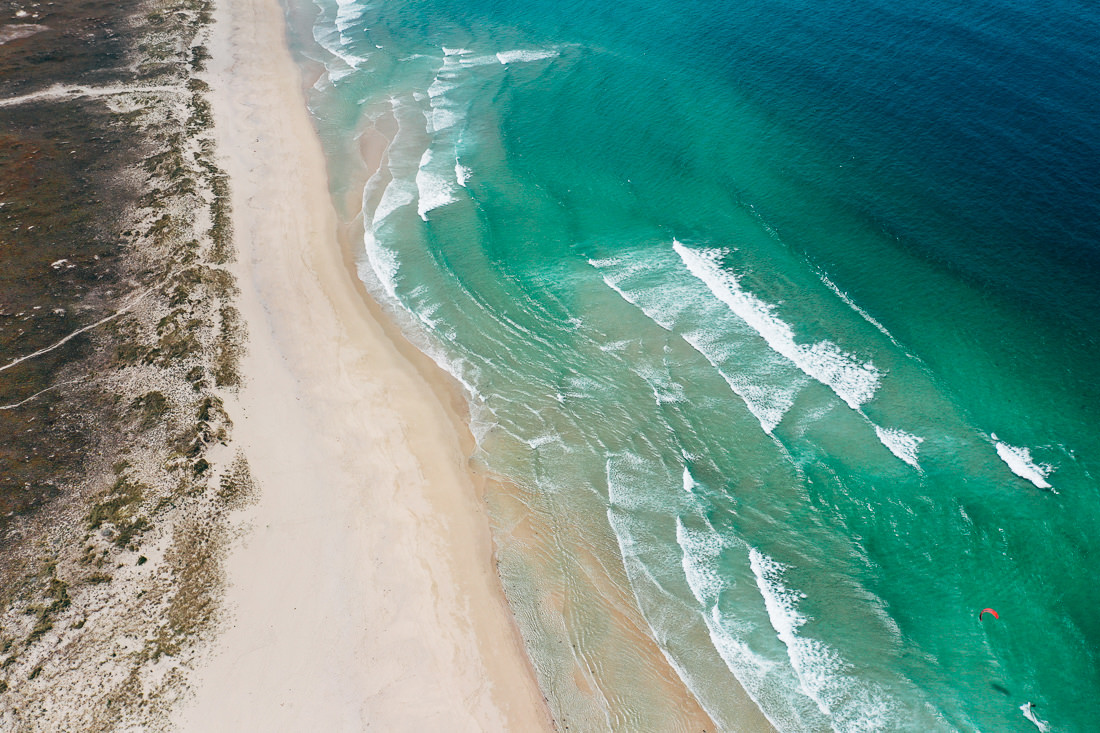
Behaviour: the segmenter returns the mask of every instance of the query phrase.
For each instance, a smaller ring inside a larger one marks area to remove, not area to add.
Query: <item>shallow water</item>
[[[593,3],[589,2],[318,2],[290,7],[305,29],[293,42],[304,63],[324,68],[309,100],[328,153],[335,201],[362,241],[359,273],[414,340],[466,387],[481,464],[512,488],[490,495],[505,585],[555,715],[580,727],[632,730],[672,728],[676,715],[650,693],[657,675],[632,650],[652,640],[719,726],[736,729],[735,679],[781,731],[1032,730],[1021,704],[1054,730],[1087,730],[1100,715],[1099,630],[1090,558],[1098,549],[1096,276],[1100,262],[1100,143],[1095,132],[1100,72],[1093,62],[1100,10],[1064,0],[1034,11],[1003,0],[901,9],[885,2]],[[377,172],[362,162],[380,143],[386,148]]]

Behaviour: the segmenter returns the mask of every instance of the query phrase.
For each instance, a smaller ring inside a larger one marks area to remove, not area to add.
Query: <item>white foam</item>
[[[871,362],[864,362],[844,352],[830,341],[821,341],[808,346],[796,343],[791,327],[774,314],[774,307],[741,288],[737,277],[722,269],[718,262],[724,253],[718,250],[692,250],[674,240],[673,247],[691,273],[707,285],[712,294],[728,306],[730,310],[761,336],[772,349],[789,360],[805,373],[828,387],[853,409],[857,411],[875,395],[880,379],[880,372]]]
[[[463,48],[454,48],[442,47],[445,57],[444,61],[445,65],[449,63],[455,63],[464,67],[478,66],[504,63],[495,55],[483,55],[475,56],[471,49]]]
[[[765,604],[771,624],[788,650],[792,665],[798,675],[803,692],[817,703],[820,710],[827,714],[829,709],[816,693],[815,684],[808,684],[802,671],[804,661],[798,653],[801,641],[795,632],[809,620],[797,611],[799,600],[805,597],[788,589],[782,582],[782,577],[785,567],[761,553],[754,548],[750,548],[750,566]]]
[[[628,450],[608,455],[605,462],[605,475],[609,502],[614,508],[635,510],[646,508],[656,511],[667,511],[668,507],[659,495],[638,491],[638,487],[652,484],[654,465],[638,454]]]
[[[421,322],[431,331],[436,332],[439,321],[433,317],[442,307],[441,303],[436,302],[421,306],[416,309],[416,315]],[[427,289],[425,285],[420,285],[409,292],[409,298],[410,302],[423,299]]]
[[[681,664],[669,649],[669,640],[682,638],[682,633],[691,622],[681,618],[680,596],[671,592],[652,569],[641,558],[640,547],[623,512],[608,509],[607,516],[615,536],[634,596],[663,654],[683,682],[696,696],[713,719],[721,724],[723,717],[709,706],[717,699],[724,699],[723,680],[711,677],[701,678],[696,670]],[[755,677],[749,672],[750,684],[744,688],[755,701],[753,690],[758,689],[759,672]],[[713,639],[715,633],[709,613],[702,616]],[[654,590],[659,598],[660,605],[654,616],[652,603]],[[727,668],[739,682],[743,677],[734,671],[732,663],[727,662]],[[673,616],[667,613],[670,607],[663,605],[668,601],[675,603]],[[716,638],[714,645],[725,660],[725,655]],[[764,715],[776,723],[768,709],[764,709]],[[761,660],[762,664],[776,666],[765,660]],[[760,671],[749,662],[753,671]],[[779,730],[789,729],[777,724]],[[777,689],[784,690],[789,686],[783,686]]]
[[[428,97],[431,109],[428,119],[430,132],[441,131],[455,126],[461,121],[462,117],[447,95],[459,87],[456,57],[451,55],[444,58],[443,65],[427,90]]]
[[[353,54],[340,48],[329,49],[343,63],[343,67],[330,65],[326,64],[326,72],[330,80],[334,82],[349,76],[359,69],[365,66],[369,61],[369,57]]]
[[[355,0],[337,0],[338,7],[335,19],[335,25],[341,34],[354,24],[358,20],[362,17],[369,8]]]
[[[732,359],[744,368],[745,353],[734,353],[728,342],[730,334],[723,331],[693,330],[682,334],[683,339],[713,366],[727,383],[731,390],[743,401],[766,433],[770,435],[790,408],[802,386],[797,379],[785,376],[763,383],[753,374],[731,374],[722,368],[723,363]],[[671,278],[662,278],[662,287],[634,290],[622,286],[636,274],[644,276],[652,274],[656,265],[651,262],[624,262],[621,258],[589,259],[590,264],[600,270],[603,281],[625,300],[639,309],[655,323],[666,330],[675,332],[675,326],[687,310],[700,306],[691,295],[673,287]],[[770,371],[770,366],[761,364],[760,370]]]
[[[730,388],[743,402],[760,424],[764,432],[771,435],[795,401],[800,385],[787,385],[783,387],[765,386],[753,383],[746,377],[739,375],[731,375],[722,370],[718,360],[714,358],[715,351],[714,344],[710,342],[710,334],[694,332],[683,335],[684,339],[716,369]]]
[[[906,463],[919,470],[920,466],[917,459],[918,450],[923,438],[917,436],[895,428],[885,428],[875,425],[875,431],[881,443],[886,447],[897,457]]]
[[[875,689],[862,685],[846,673],[847,666],[836,651],[821,641],[801,636],[797,632],[809,619],[798,610],[805,595],[787,588],[783,579],[787,567],[766,556],[754,548],[750,548],[750,566],[761,594],[772,626],[787,649],[790,662],[799,681],[799,689],[816,704],[821,712],[830,717],[835,729],[843,731],[875,731],[893,729],[890,702]]]
[[[416,192],[408,182],[394,178],[386,187],[372,217],[372,225],[376,228],[381,222],[395,211],[416,201]]]
[[[610,258],[594,259],[588,259],[589,264],[598,269],[601,269],[618,265],[621,263],[621,259],[614,257],[608,257]]]
[[[601,390],[601,383],[594,379],[583,375],[575,374],[566,376],[563,380],[564,386],[572,388],[564,391],[565,396],[580,397],[589,397],[597,393]],[[632,454],[627,454],[635,464],[639,466],[643,464],[643,460],[639,457]]]
[[[369,265],[375,277],[389,296],[395,301],[399,302],[396,293],[396,279],[399,268],[399,262],[395,252],[381,245],[369,231],[364,233],[364,248]],[[359,279],[364,279],[362,272]]]
[[[369,62],[369,57],[355,54],[349,51],[347,47],[349,40],[338,29],[318,25],[313,28],[313,36],[316,42],[330,53],[334,58],[331,63],[325,63],[326,73],[332,83],[349,75]]]
[[[596,344],[598,348],[605,353],[612,354],[619,354],[628,346],[636,342],[634,339],[618,339],[620,340],[606,341],[602,341]]]
[[[637,307],[641,307],[636,300],[613,279],[606,275],[601,276],[606,285],[616,292],[625,301]],[[652,320],[666,330],[671,330],[671,324],[663,322],[660,318],[656,317],[647,313]],[[597,261],[593,260],[589,260],[590,264],[596,265]]]
[[[455,378],[462,386],[467,396],[470,408],[470,428],[478,445],[496,422],[485,418],[490,412],[484,402],[483,397],[473,385],[481,379],[477,366],[466,359],[450,355],[442,345],[433,328],[434,321],[429,317],[439,306],[430,306],[420,311],[411,308],[407,302],[396,295],[396,278],[399,267],[397,254],[383,246],[368,232],[364,239],[366,260],[357,262],[359,278],[379,301],[383,301],[376,289],[380,287],[391,299],[399,318],[408,319],[402,323],[410,329],[406,331],[415,345],[441,368]],[[420,289],[414,289],[409,295],[416,293]]]
[[[499,52],[495,54],[499,63],[505,65],[519,62],[524,63],[557,57],[559,55],[558,51],[550,49],[545,50],[535,49],[531,50],[518,49],[507,51]]]
[[[811,706],[807,709],[800,708],[796,700],[783,696],[784,683],[793,687],[795,680],[788,680],[775,662],[759,654],[727,629],[718,609],[714,607],[706,618],[707,626],[712,644],[730,671],[777,730],[786,731],[805,731],[820,730],[827,725],[827,720],[818,720],[819,712]]]
[[[635,292],[621,286],[623,282],[637,274],[651,271],[650,263],[641,262],[635,263],[625,263],[619,258],[608,258],[604,259],[589,259],[589,263],[601,271],[601,276],[605,283],[629,303],[639,308],[652,320],[666,330],[672,331],[677,318],[688,306],[688,300],[667,288],[654,292]]]
[[[1030,703],[1025,703],[1019,707],[1025,718],[1031,722],[1043,733],[1049,730],[1049,724],[1047,721],[1039,719],[1035,714]]]
[[[682,551],[681,563],[689,588],[696,600],[705,609],[703,616],[713,646],[729,670],[777,730],[820,730],[827,726],[827,719],[821,718],[818,710],[802,695],[788,695],[787,690],[796,690],[797,681],[788,667],[753,650],[743,639],[754,632],[750,622],[724,616],[717,605],[719,597],[729,582],[716,568],[720,554],[728,542],[714,531],[689,530],[677,517],[677,541]]]
[[[542,446],[552,443],[564,443],[559,435],[551,433],[549,433],[529,439],[521,439],[525,443],[533,450],[537,449]]]
[[[457,88],[458,84],[453,82],[453,77],[446,79],[441,71],[434,79],[427,91],[429,98],[434,98],[442,96],[447,92]]]
[[[632,371],[644,380],[652,391],[655,402],[658,406],[673,403],[682,403],[686,401],[683,385],[672,380],[667,370],[661,370],[651,365],[642,364],[633,367]],[[630,342],[618,342],[618,349],[615,344],[600,344],[599,348],[606,353],[614,353],[621,350],[623,344]]]
[[[690,589],[697,601],[705,608],[711,608],[717,603],[718,598],[727,583],[717,569],[723,546],[721,539],[714,530],[710,532],[688,529],[678,516],[676,522],[676,530],[677,542],[682,551],[682,566]]]
[[[684,491],[690,495],[693,493],[693,489],[698,485],[687,466],[684,466],[683,473],[683,485]]]
[[[463,117],[453,109],[443,106],[438,106],[433,104],[430,119],[431,132],[439,132],[454,127],[462,121]]]
[[[1041,489],[1052,489],[1051,484],[1046,481],[1046,477],[1052,472],[1052,466],[1045,464],[1037,464],[1033,462],[1028,448],[1011,446],[996,439],[996,434],[993,434],[997,454],[1007,465],[1014,474],[1029,481]]]
[[[886,328],[863,309],[859,306],[828,277],[822,273],[819,273],[820,280],[842,300],[847,305],[864,319],[868,323],[877,329],[890,340],[893,344],[899,348],[903,348]]]
[[[342,51],[337,53],[340,59],[353,69],[357,69],[361,68],[371,60],[369,56],[354,54],[346,51]]]
[[[416,177],[416,184],[418,192],[418,213],[423,220],[427,222],[427,213],[435,209],[457,201],[455,186],[449,178],[431,170],[432,154],[430,149],[424,152]]]
[[[501,63],[496,55],[483,55],[481,56],[474,56],[464,57],[460,59],[460,64],[465,68],[490,65],[496,65]]]
[[[472,176],[473,173],[472,169],[457,162],[455,163],[455,173],[456,181],[460,186],[465,187]]]

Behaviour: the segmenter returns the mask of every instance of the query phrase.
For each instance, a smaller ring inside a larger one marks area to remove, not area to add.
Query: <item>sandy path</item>
[[[176,716],[183,731],[501,730],[550,730],[550,721],[493,569],[488,524],[455,430],[455,416],[370,317],[336,243],[336,218],[327,192],[321,150],[305,111],[297,70],[286,51],[282,15],[276,0],[225,0],[212,39],[213,99],[221,160],[231,178],[241,294],[239,304],[251,337],[242,367],[247,383],[227,405],[235,422],[234,437],[246,453],[262,492],[247,518],[250,528],[228,558],[226,603],[233,621],[217,639],[210,661],[198,671],[195,696]]]
[[[89,97],[96,97],[126,94],[164,94],[187,95],[188,91],[179,87],[165,86],[135,86],[126,86],[94,87],[80,86],[54,86],[44,90],[20,96],[0,99],[0,107],[6,107],[41,100],[56,100],[65,101]]]

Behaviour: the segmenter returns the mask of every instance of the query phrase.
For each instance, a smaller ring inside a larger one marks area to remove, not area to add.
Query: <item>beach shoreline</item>
[[[219,157],[231,181],[241,314],[249,334],[239,393],[227,400],[236,443],[246,455],[259,489],[257,503],[241,513],[239,538],[226,561],[225,625],[193,677],[193,696],[178,709],[174,721],[181,730],[340,730],[367,727],[425,730],[553,730],[553,724],[495,573],[488,520],[468,464],[470,444],[460,441],[461,409],[438,374],[435,385],[409,360],[411,345],[400,346],[369,312],[338,236],[320,145],[307,113],[298,70],[287,49],[283,11],[275,0],[246,0],[218,5],[211,43],[210,82]]]

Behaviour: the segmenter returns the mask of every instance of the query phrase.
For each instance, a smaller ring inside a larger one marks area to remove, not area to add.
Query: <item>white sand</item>
[[[221,162],[230,175],[241,291],[239,305],[249,330],[248,352],[241,367],[247,381],[236,399],[227,400],[237,444],[244,449],[262,493],[246,519],[249,527],[227,561],[229,625],[216,639],[210,660],[196,672],[195,696],[176,715],[182,730],[196,731],[501,730],[551,730],[550,718],[495,576],[487,519],[448,405],[372,319],[337,243],[335,214],[328,195],[321,149],[306,112],[299,74],[286,49],[283,16],[276,0],[223,0],[211,45],[214,107]]]

